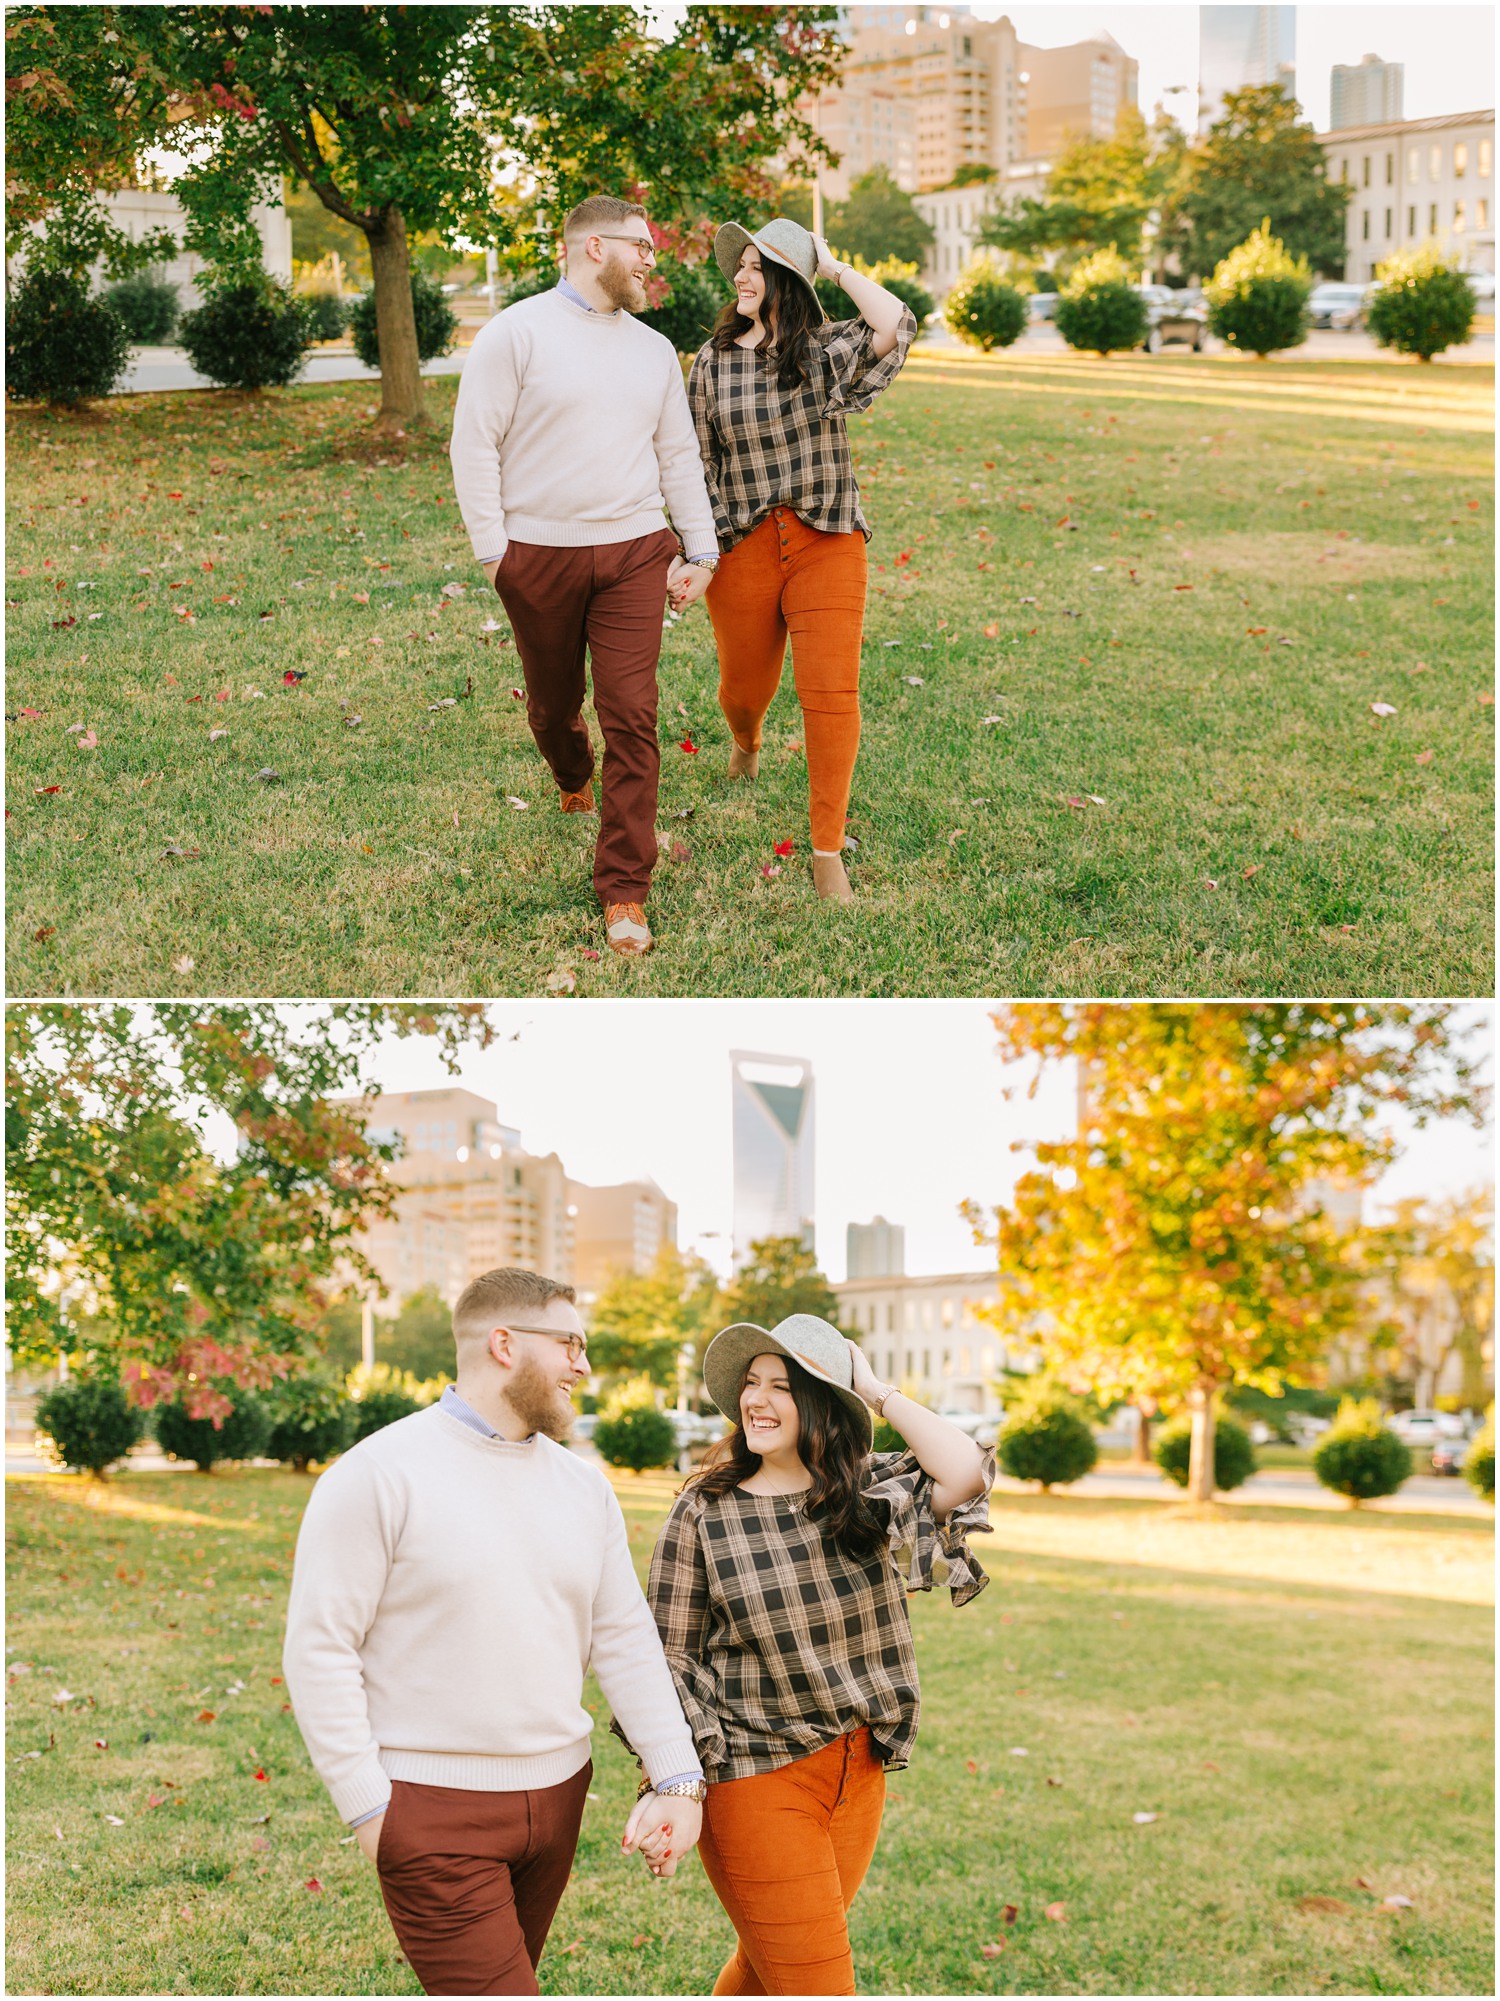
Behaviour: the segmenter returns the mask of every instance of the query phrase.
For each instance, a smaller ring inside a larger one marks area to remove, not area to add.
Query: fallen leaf
[[[654,1938],[646,1934],[636,1934],[632,1940],[632,1947],[638,1948],[655,1942]]]
[[[513,688],[510,691],[512,698],[519,700],[524,699],[522,688]]]
[[[1415,755],[1414,763],[1425,766],[1433,760],[1434,752],[1430,749],[1428,749]]]
[[[687,844],[674,840],[671,844],[669,851],[669,859],[674,863],[681,863],[690,859],[691,851]]]
[[[989,715],[982,718],[982,726],[991,726],[1000,724],[1004,721],[1000,715]]]
[[[983,636],[990,638],[998,637],[999,633],[999,627],[998,622],[993,622],[986,624],[983,628]]]
[[[1050,1777],[1046,1780],[1047,1787],[1058,1788],[1062,1788],[1064,1782],[1058,1778]]]
[[[1378,717],[1385,717],[1395,715],[1397,711],[1396,707],[1382,701],[1376,701],[1369,704],[1371,713]]]
[[[1020,1757],[1024,1757],[1029,1755],[1029,1751],[1023,1747],[1011,1747],[1010,1751],[1010,1755]]]
[[[173,844],[163,848],[161,859],[176,858],[189,858],[198,856],[202,851],[197,847],[189,849],[182,846]]]
[[[189,955],[184,955],[172,961],[173,970],[180,974],[185,975],[191,973],[195,968],[195,959]]]
[[[104,1739],[93,1739],[94,1747],[102,1750],[108,1748],[108,1741]]]
[[[1004,1941],[988,1943],[981,1946],[981,1956],[988,1960],[998,1958],[1005,1948]]]
[[[957,841],[964,836],[966,830],[960,828],[956,828],[950,832],[947,838],[948,845],[951,847],[955,846]]]
[[[224,728],[215,728],[208,733],[208,739],[211,743],[228,737],[229,731]]]
[[[211,1723],[216,1719],[215,1712],[204,1708],[196,1717],[195,1721],[200,1724],[206,1724]]]
[[[789,857],[794,851],[794,842],[790,838],[775,844],[774,851],[778,856]]]
[[[1217,879],[1209,878],[1204,878],[1205,886],[1211,889],[1216,890],[1219,884]]]
[[[34,788],[34,793],[39,796],[54,794],[59,793],[62,788],[60,785],[51,785],[47,786]]]
[[[1054,1902],[1045,1908],[1044,1916],[1049,1920],[1056,1922],[1066,1922],[1066,1910],[1064,1902]]]
[[[56,926],[42,926],[33,933],[33,941],[37,943],[44,943],[56,934]]]
[[[586,960],[594,962],[598,962],[601,956],[598,951],[591,948],[584,948],[581,952],[580,956]]]
[[[270,783],[279,779],[280,774],[276,769],[269,767],[263,767],[254,774],[255,781],[263,783]]]
[[[966,1761],[966,1770],[971,1775],[977,1775],[979,1768],[977,1763],[973,1758]]]
[[[263,1768],[258,1767],[253,1775],[254,1780],[258,1782],[265,1782],[269,1783],[268,1776]]]
[[[1305,1895],[1296,1899],[1296,1908],[1305,1912],[1315,1912],[1335,1914],[1348,1914],[1354,1908],[1342,1900],[1327,1895]]]
[[[678,747],[684,754],[697,755],[699,747],[692,742],[689,736],[679,742]]]
[[[544,984],[547,990],[556,993],[571,993],[576,991],[577,981],[572,972],[565,969],[551,973],[545,980]]]
[[[320,1881],[315,1877],[311,1877],[305,1881],[303,1887],[307,1890],[313,1892],[321,1892],[323,1887]]]
[[[1246,867],[1242,872],[1242,879],[1249,881],[1259,871],[1262,865],[1258,864],[1253,864]]]
[[[506,802],[512,809],[521,811],[529,810],[528,802],[513,795],[506,795]]]
[[[110,1814],[106,1814],[102,1816],[109,1825],[117,1827],[125,1825],[125,1821],[121,1818]]]
[[[1382,1910],[1394,1910],[1414,1908],[1413,1900],[1403,1895],[1391,1895],[1383,1899],[1378,1908]]]
[[[1145,1825],[1153,1823],[1159,1818],[1159,1814],[1155,1812],[1135,1812],[1132,1817],[1134,1824],[1139,1825]]]
[[[282,680],[284,685],[295,685],[306,679],[306,672],[288,669],[283,672]]]
[[[1019,1908],[1013,1904],[1007,1903],[1001,1910],[1001,1923],[1008,1928],[1013,1927],[1019,1918]]]
[[[782,872],[781,865],[768,863],[761,866],[760,872],[762,877],[769,880],[779,876]]]

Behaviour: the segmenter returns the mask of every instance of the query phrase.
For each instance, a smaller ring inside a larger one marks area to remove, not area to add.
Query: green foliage
[[[424,1381],[409,1372],[378,1362],[368,1371],[361,1366],[351,1369],[345,1381],[354,1427],[353,1443],[378,1430],[423,1408],[440,1397],[447,1378],[435,1377]]]
[[[897,185],[884,163],[878,163],[851,182],[847,200],[828,205],[825,233],[828,241],[842,246],[846,256],[866,258],[872,264],[892,258],[920,265],[925,252],[936,239],[932,227],[918,213],[911,195]]]
[[[1477,1494],[1492,1503],[1495,1498],[1495,1420],[1492,1406],[1484,1424],[1471,1441],[1462,1469],[1465,1478]]]
[[[811,1251],[799,1237],[770,1237],[752,1242],[745,1262],[726,1291],[722,1304],[725,1325],[743,1321],[770,1330],[781,1320],[795,1313],[809,1314],[839,1325],[839,1303]]]
[[[658,260],[653,275],[664,280],[667,288],[660,304],[634,316],[669,339],[679,354],[694,356],[705,343],[713,325],[730,296],[716,267],[704,263],[686,264],[663,254]]]
[[[1210,306],[1208,329],[1230,345],[1259,356],[1301,344],[1307,325],[1305,306],[1314,282],[1306,260],[1293,258],[1271,233],[1268,219],[1220,262],[1203,290]]]
[[[994,182],[998,177],[998,169],[991,164],[974,161],[961,163],[947,186],[952,189]]]
[[[102,1371],[86,1377],[74,1376],[40,1396],[36,1411],[38,1429],[48,1435],[64,1465],[104,1477],[106,1467],[127,1454],[146,1432],[145,1413],[129,1403],[118,1378]]]
[[[1107,356],[1111,351],[1137,348],[1145,338],[1150,320],[1144,300],[1131,284],[1129,266],[1118,252],[1108,248],[1097,251],[1077,266],[1059,296],[1054,322],[1066,342],[1073,348]]]
[[[8,291],[5,321],[7,395],[12,399],[37,400],[68,407],[110,394],[128,366],[130,335],[119,309],[108,296],[90,295],[87,279],[33,265]]]
[[[380,1390],[371,1392],[351,1406],[354,1423],[352,1443],[356,1443],[382,1428],[416,1412],[422,1407],[416,1399],[398,1390]]]
[[[181,316],[178,340],[193,367],[218,385],[254,393],[271,387],[285,387],[297,380],[315,336],[304,303],[276,280],[225,283],[210,291],[203,304]]]
[[[1384,1424],[1378,1401],[1345,1399],[1330,1430],[1321,1438],[1313,1454],[1313,1470],[1324,1487],[1348,1497],[1354,1505],[1395,1493],[1413,1471],[1413,1457],[1407,1445]]]
[[[1099,1454],[1094,1435],[1076,1400],[1052,1385],[1039,1385],[1009,1412],[999,1440],[999,1465],[1012,1478],[1039,1482],[1043,1491],[1078,1480],[1094,1469]]]
[[[593,1445],[605,1462],[638,1473],[654,1468],[674,1466],[677,1458],[676,1432],[670,1417],[656,1406],[655,1391],[648,1377],[641,1376],[624,1385],[605,1401],[605,1414],[598,1419],[593,1434]]]
[[[876,1420],[871,1451],[877,1453],[901,1452],[908,1449],[905,1439],[890,1422],[882,1417]]]
[[[1018,287],[1006,281],[988,259],[977,259],[962,271],[944,303],[944,320],[951,331],[961,340],[986,352],[1013,344],[1026,327],[1029,314],[1025,295]]]
[[[350,305],[335,293],[323,290],[314,290],[299,295],[309,331],[315,341],[331,341],[339,338],[349,327]]]
[[[675,1246],[663,1245],[650,1274],[618,1273],[606,1282],[589,1314],[589,1356],[594,1372],[604,1376],[644,1376],[660,1388],[676,1382],[678,1350],[683,1343],[691,1343],[699,1362],[708,1342],[724,1322],[724,1307],[715,1273],[700,1258],[685,1258]]]
[[[413,1380],[452,1379],[455,1363],[451,1310],[434,1287],[422,1287],[402,1301],[395,1312],[375,1310],[372,1323],[375,1370],[409,1374]],[[346,1371],[359,1370],[362,1364],[362,1307],[357,1297],[345,1297],[323,1311],[318,1346],[332,1367]]]
[[[456,342],[459,323],[438,281],[415,266],[409,275],[419,363],[450,354]],[[348,323],[357,357],[370,369],[381,365],[374,288],[361,292],[349,308]]]
[[[132,344],[159,345],[169,342],[176,328],[180,312],[178,289],[158,272],[143,271],[126,278],[108,288],[106,296],[119,312]]]
[[[1435,355],[1468,340],[1476,312],[1475,296],[1462,273],[1435,245],[1426,245],[1384,260],[1376,269],[1377,287],[1367,307],[1367,325],[1379,344],[1427,362]]]
[[[978,243],[1034,260],[1054,250],[1063,253],[1059,263],[1065,272],[1078,256],[1109,247],[1138,265],[1144,253],[1144,225],[1149,215],[1158,218],[1154,246],[1160,254],[1167,247],[1162,238],[1174,231],[1176,192],[1181,180],[1187,140],[1174,120],[1164,116],[1150,127],[1135,107],[1123,108],[1112,136],[1080,135],[1067,142],[1055,158],[1042,199],[1025,197],[987,215],[978,233]]]
[[[1258,1421],[1266,1424],[1279,1442],[1291,1444],[1296,1442],[1288,1421],[1299,1414],[1332,1419],[1341,1401],[1336,1394],[1289,1384],[1277,1395],[1240,1385],[1226,1393],[1225,1402],[1239,1420],[1247,1425]]]
[[[264,1399],[269,1428],[264,1454],[305,1473],[312,1462],[325,1462],[337,1456],[354,1441],[357,1414],[341,1383],[321,1373],[311,1373],[277,1383]]]
[[[1257,1462],[1248,1430],[1231,1418],[1217,1413],[1214,1428],[1214,1488],[1218,1491],[1231,1491],[1240,1486],[1256,1471]],[[1161,1428],[1152,1447],[1152,1456],[1159,1468],[1179,1487],[1186,1488],[1190,1479],[1191,1419],[1184,1414],[1175,1417]]]
[[[1300,107],[1281,85],[1259,85],[1226,94],[1220,118],[1187,154],[1180,196],[1181,238],[1177,246],[1185,268],[1198,274],[1211,271],[1247,238],[1264,216],[1295,259],[1305,258],[1317,273],[1342,274],[1345,257],[1345,209],[1352,190],[1328,180],[1324,149],[1311,124],[1299,122]]]
[[[177,1397],[156,1407],[151,1424],[159,1445],[170,1457],[195,1463],[200,1472],[209,1473],[218,1462],[254,1459],[264,1455],[272,1426],[264,1399],[225,1378],[214,1386],[229,1408],[219,1419],[191,1414],[192,1396]]]
[[[898,297],[911,309],[920,329],[934,312],[936,303],[931,294],[920,281],[918,264],[896,257],[889,257],[871,265],[858,255],[835,251],[841,260],[848,262]],[[814,288],[827,313],[833,320],[846,320],[854,316],[856,310],[847,292],[835,281],[819,279]]]

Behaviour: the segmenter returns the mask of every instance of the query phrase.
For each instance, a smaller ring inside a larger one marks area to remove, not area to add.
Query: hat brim
[[[865,1451],[873,1446],[874,1422],[868,1406],[856,1392],[833,1382],[809,1367],[771,1332],[753,1323],[736,1323],[720,1331],[710,1343],[703,1359],[704,1387],[717,1409],[732,1423],[740,1422],[739,1399],[746,1369],[758,1354],[777,1352],[841,1400],[861,1422]]]
[[[827,320],[828,316],[814,287],[797,268],[772,247],[765,244],[753,233],[733,222],[720,225],[714,240],[714,257],[721,271],[733,289],[740,260],[747,245],[755,247],[763,260],[768,258],[800,283],[810,296],[819,316],[819,325]]]

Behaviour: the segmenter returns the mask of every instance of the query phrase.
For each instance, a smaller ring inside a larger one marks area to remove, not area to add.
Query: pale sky
[[[1004,1197],[1028,1164],[1012,1140],[1068,1137],[1075,1117],[1071,1066],[1051,1072],[1036,1100],[1004,1098],[1006,1083],[1026,1080],[1000,1065],[985,1003],[931,1001],[494,1002],[490,1012],[504,1034],[521,1036],[465,1058],[457,1082],[496,1103],[501,1122],[518,1128],[528,1152],[557,1152],[570,1176],[594,1185],[650,1176],[679,1207],[679,1241],[727,1273],[732,1191],[729,1050],[809,1058],[816,1076],[816,1249],[830,1279],[845,1276],[845,1224],[881,1215],[905,1225],[907,1270],[916,1274],[981,1269],[987,1260],[957,1211],[965,1196],[991,1206]],[[1491,1181],[1493,1136],[1459,1124],[1418,1132],[1403,1120],[1404,1156],[1376,1189],[1376,1207],[1405,1196],[1459,1191]],[[374,1061],[375,1080],[390,1090],[441,1088],[448,1080],[434,1052],[411,1040],[391,1043]],[[1478,1004],[1464,1009],[1465,1019],[1486,1025],[1485,1050],[1493,1010]]]

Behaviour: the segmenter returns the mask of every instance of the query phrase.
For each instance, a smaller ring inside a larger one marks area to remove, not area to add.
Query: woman
[[[714,255],[736,291],[689,373],[689,394],[722,552],[706,596],[720,658],[720,704],[733,737],[729,775],[755,778],[763,721],[779,682],[789,632],[809,779],[814,883],[820,897],[853,901],[841,854],[860,727],[858,688],[869,528],[861,512],[845,427],[846,413],[865,410],[898,373],[917,328],[913,313],[897,296],[831,255],[825,240],[779,217],[754,234],[731,222],[717,232]],[[814,288],[814,276],[839,282],[860,317],[828,323]]]
[[[797,1313],[770,1332],[740,1323],[718,1334],[704,1357],[705,1387],[735,1428],[678,1496],[655,1548],[647,1593],[708,1782],[699,1855],[739,1939],[714,1988],[714,1994],[854,1994],[846,1915],[874,1853],[884,1802],[884,1771],[905,1766],[916,1735],[919,1691],[905,1591],[932,1588],[934,1559],[944,1557],[954,1604],[967,1603],[989,1580],[968,1558],[966,1533],[985,1527],[995,1460],[956,1427],[875,1378],[862,1352],[825,1321]],[[910,1449],[872,1455],[873,1413],[895,1427]],[[663,1831],[647,1854],[655,1864],[667,1859],[671,1838]]]

